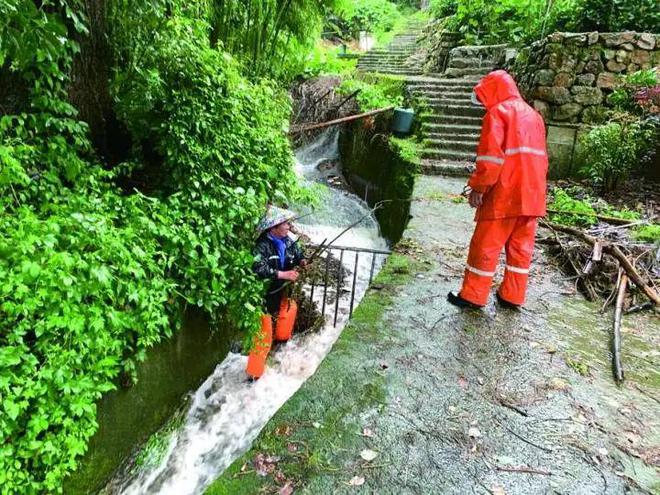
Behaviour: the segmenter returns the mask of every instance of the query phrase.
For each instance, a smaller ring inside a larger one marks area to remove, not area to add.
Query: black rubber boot
[[[504,299],[500,296],[499,292],[496,292],[496,297],[498,304],[502,307],[506,309],[518,311],[520,310],[520,305],[515,304],[508,301]]]
[[[457,295],[450,291],[447,295],[447,301],[453,305],[462,308],[475,309],[479,309],[482,307],[460,297],[460,295]]]

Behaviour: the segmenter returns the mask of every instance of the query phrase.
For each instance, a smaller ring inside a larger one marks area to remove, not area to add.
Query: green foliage
[[[434,18],[439,19],[454,15],[457,13],[459,2],[459,0],[431,0],[429,8],[431,14]]]
[[[355,70],[357,62],[356,58],[342,58],[340,55],[340,47],[320,41],[314,48],[312,52],[308,55],[303,73],[304,76],[309,78],[321,75],[337,75],[345,77],[350,77]]]
[[[235,56],[243,63],[249,74],[258,77],[265,76],[288,79],[303,71],[306,55],[314,46],[321,32],[322,22],[326,9],[332,7],[333,2],[324,2],[317,0],[228,0],[209,2],[208,20],[211,30],[210,35],[212,46],[217,44]]]
[[[560,21],[565,29],[576,32],[598,31],[603,32],[615,32],[629,30],[656,33],[660,32],[660,12],[656,0],[571,0]]]
[[[438,18],[447,17],[445,24],[445,30],[461,33],[465,42],[471,44],[522,43],[539,37],[545,26],[546,4],[545,0],[502,0],[498,2],[493,2],[486,0],[442,0],[434,2],[432,6],[432,11]]]
[[[360,110],[364,112],[391,106],[399,106],[403,103],[405,83],[402,79],[390,76],[378,75],[366,75],[358,79],[347,79],[342,82],[338,89],[339,94],[348,95],[358,90],[360,90],[356,97]]]
[[[626,209],[619,210],[614,208],[602,199],[595,198],[591,197],[578,187],[573,187],[565,189],[559,188],[554,188],[552,192],[552,201],[548,206],[548,210],[553,210],[549,215],[551,221],[559,224],[587,227],[598,223],[597,215],[606,216],[628,220],[637,220],[641,218],[639,212]]]
[[[445,29],[462,33],[465,41],[471,44],[515,43],[526,44],[555,31],[585,32],[589,31],[612,32],[630,30],[655,33],[660,32],[660,11],[655,0],[558,0],[551,2],[544,0],[501,0],[497,2],[490,2],[486,0],[431,0],[431,13],[436,18],[446,18]]]
[[[626,179],[637,164],[641,155],[647,150],[652,141],[651,131],[637,122],[628,124],[615,122],[610,123],[595,127],[581,138],[580,158],[584,164],[581,171],[596,184],[606,191],[612,191],[621,181]]]
[[[608,101],[616,110],[630,112],[642,115],[656,113],[660,112],[660,78],[656,69],[649,69],[635,72],[624,76],[615,90],[608,96]]]
[[[292,156],[285,134],[290,109],[286,93],[267,82],[251,83],[240,75],[241,66],[230,55],[210,45],[206,10],[163,3],[113,3],[109,12],[110,37],[115,64],[111,86],[118,115],[126,125],[135,144],[130,161],[108,172],[94,155],[86,127],[67,100],[72,62],[79,49],[70,35],[87,32],[80,2],[60,0],[41,10],[28,0],[8,4],[0,1],[0,55],[29,88],[29,104],[24,112],[0,118],[0,465],[1,493],[59,493],[63,478],[72,471],[97,427],[95,402],[113,387],[120,370],[131,372],[148,348],[172,334],[186,305],[200,306],[216,321],[222,318],[249,334],[258,327],[262,288],[251,272],[254,227],[268,200],[300,197],[292,167]],[[161,179],[148,197],[139,193],[125,194],[113,184],[125,174],[140,174],[147,160],[157,163]]]
[[[413,138],[402,139],[392,136],[388,139],[393,150],[397,152],[401,158],[412,164],[421,164],[421,145]]]
[[[553,200],[548,206],[549,209],[567,213],[550,213],[550,221],[567,225],[588,226],[593,225],[597,223],[596,212],[589,201],[573,198],[565,189],[555,188],[552,193]]]
[[[377,35],[392,30],[398,20],[401,16],[401,12],[395,3],[387,0],[362,0],[358,2],[350,0],[339,0],[336,7],[336,11],[340,19],[344,20],[350,34],[355,37],[359,31],[370,31]]]
[[[649,225],[645,225],[638,228],[633,232],[633,238],[640,241],[644,242],[655,243],[660,243],[660,225],[656,224],[651,224]]]

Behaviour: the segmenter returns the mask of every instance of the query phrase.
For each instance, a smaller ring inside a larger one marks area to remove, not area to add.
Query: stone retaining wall
[[[608,106],[607,97],[614,89],[622,76],[640,70],[660,66],[660,34],[628,32],[616,33],[555,33],[521,50],[510,69],[514,74],[523,95],[543,116],[547,124],[547,138],[551,178],[562,178],[576,175],[579,165],[576,158],[579,154],[578,147],[581,135],[589,130],[590,124],[603,123]]]
[[[629,74],[639,70],[660,66],[660,34],[627,32],[617,33],[592,33],[555,33],[521,51],[513,67],[519,85],[523,94],[549,122],[594,123],[602,119],[603,107],[607,105],[607,96],[615,87],[621,75]]]

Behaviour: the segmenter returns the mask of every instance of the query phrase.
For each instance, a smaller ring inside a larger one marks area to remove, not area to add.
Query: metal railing
[[[391,253],[390,251],[374,249],[343,246],[331,246],[325,250],[327,255],[320,260],[324,263],[323,274],[319,281],[316,276],[311,278],[311,282],[304,285],[309,291],[309,300],[314,302],[315,290],[323,291],[319,302],[321,315],[324,319],[326,314],[326,307],[334,305],[333,326],[336,326],[340,305],[340,300],[348,301],[349,319],[353,314],[358,278],[366,278],[366,272],[368,268],[368,277],[367,288],[372,283],[378,261],[378,257],[382,257],[382,262]],[[352,262],[352,274],[347,274],[347,268],[343,263],[347,252],[355,256]],[[328,302],[328,291],[329,287],[335,291],[335,297],[334,302]],[[350,289],[344,288],[344,283],[350,275]],[[331,258],[338,259],[339,263],[331,268]],[[366,266],[360,267],[361,255],[363,262],[366,258]]]

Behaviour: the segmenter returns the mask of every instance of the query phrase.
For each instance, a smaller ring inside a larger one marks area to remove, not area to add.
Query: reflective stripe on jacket
[[[480,140],[477,151],[476,169],[469,179],[468,185],[475,191],[485,193],[482,206],[477,209],[476,221],[521,216],[541,217],[546,214],[546,179],[548,167],[544,122],[541,116],[523,100],[513,79],[508,73],[501,69],[487,74],[477,85],[474,90],[477,96],[487,109],[483,122]]]

